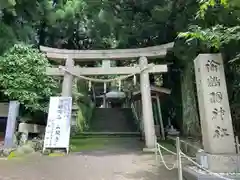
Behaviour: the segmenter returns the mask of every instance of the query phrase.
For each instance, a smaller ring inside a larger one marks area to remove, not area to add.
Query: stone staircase
[[[101,134],[130,134],[139,134],[139,130],[138,126],[135,122],[133,114],[131,109],[129,108],[96,108],[94,111],[92,119],[90,123],[90,127],[89,131]]]

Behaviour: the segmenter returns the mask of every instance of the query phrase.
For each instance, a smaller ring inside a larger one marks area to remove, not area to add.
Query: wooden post
[[[157,101],[157,105],[159,117],[160,120],[161,132],[163,140],[165,140],[165,134],[163,122],[161,110],[161,107],[159,95],[156,96]]]
[[[106,94],[104,94],[103,97],[103,108],[106,108]]]
[[[71,97],[72,95],[72,90],[73,76],[69,73],[65,72],[64,75],[64,77],[62,85],[62,96],[67,97]],[[65,68],[70,70],[73,69],[74,65],[74,60],[70,57],[68,57],[65,64]]]
[[[155,127],[157,125],[159,125],[158,120],[158,116],[156,115],[158,115],[156,107],[156,102],[154,97],[151,97],[152,103],[153,113],[154,123]]]
[[[141,115],[140,117],[139,105],[139,101],[138,100],[134,101],[136,102],[136,111],[139,119],[140,121]]]
[[[185,153],[188,153],[188,144],[186,143],[184,143],[185,147]]]
[[[96,106],[96,98],[95,89],[93,85],[92,87],[93,99]]]
[[[151,149],[155,147],[155,137],[156,139],[155,132],[153,116],[153,113],[151,97],[150,86],[149,75],[148,71],[142,71],[140,75],[140,85],[141,91],[142,105],[143,121],[144,125],[145,139],[146,147]],[[139,59],[140,67],[142,68],[146,68],[144,67],[148,66],[148,61],[146,57],[142,57]]]
[[[178,136],[176,139],[177,156],[178,170],[178,180],[183,180],[182,171],[181,155],[180,142],[180,140]]]
[[[141,123],[141,135],[144,140],[144,133],[145,135],[144,128],[143,115],[142,107],[142,103],[140,99],[138,102],[139,112],[139,116]]]
[[[236,144],[236,149],[238,155],[239,153],[239,147],[240,149],[239,144],[239,140],[237,135],[235,138]]]
[[[142,118],[141,113],[141,106],[140,108],[141,103],[140,100],[136,100],[136,109],[139,120],[140,130],[142,134],[143,132]]]

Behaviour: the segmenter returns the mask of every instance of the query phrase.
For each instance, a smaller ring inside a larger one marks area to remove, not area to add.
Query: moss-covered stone
[[[2,149],[1,152],[0,150],[1,156],[6,157],[8,157],[11,153],[12,152],[16,150],[16,148],[4,148],[6,149]]]
[[[43,142],[43,140],[39,139],[35,139],[33,140],[28,142],[16,148],[3,149],[1,152],[1,156],[7,157],[9,159],[24,157],[25,156],[31,154],[35,152],[40,151],[42,150]]]
[[[65,156],[65,153],[59,153],[61,152],[57,153],[51,153],[47,156],[54,157],[58,157]]]

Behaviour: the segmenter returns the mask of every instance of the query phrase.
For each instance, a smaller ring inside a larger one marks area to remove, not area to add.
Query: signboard
[[[7,122],[6,130],[5,135],[4,144],[4,148],[10,148],[14,146],[14,133],[16,129],[16,124],[17,118],[19,114],[19,110],[20,104],[18,101],[10,101],[9,106]]]
[[[69,147],[70,131],[71,126],[70,121],[71,121],[72,101],[72,97],[51,97],[50,99],[50,103],[49,107],[47,125],[45,130],[45,134],[43,152],[47,149],[57,149],[66,148],[68,154]]]

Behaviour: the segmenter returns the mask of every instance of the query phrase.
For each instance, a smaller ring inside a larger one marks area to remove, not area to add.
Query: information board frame
[[[50,101],[48,114],[47,125],[45,129],[44,143],[43,147],[43,151],[44,153],[46,149],[66,149],[66,152],[69,153],[70,134],[71,128],[71,122],[72,102],[72,97],[50,97]]]

